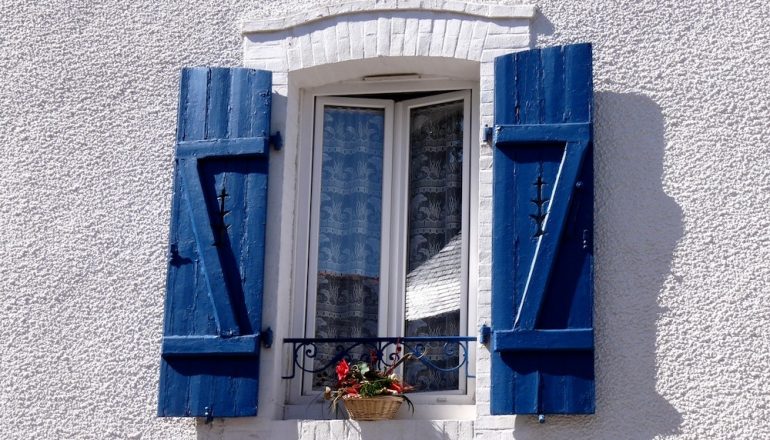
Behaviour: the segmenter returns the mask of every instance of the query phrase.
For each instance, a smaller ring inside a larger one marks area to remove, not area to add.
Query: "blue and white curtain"
[[[380,109],[326,106],[324,113],[315,336],[321,338],[378,336],[378,303],[380,284],[380,260],[384,139],[384,111]],[[463,101],[458,101],[413,109],[410,116],[409,208],[405,336],[455,336],[460,334],[463,138]],[[458,388],[458,371],[442,372],[417,361],[407,363],[404,370],[405,380],[420,391],[452,390]],[[458,347],[445,347],[441,344],[427,344],[424,360],[441,369],[458,365]],[[333,343],[317,347],[314,368],[319,368],[333,359],[338,353]],[[333,369],[315,375],[313,386],[318,387],[335,383]],[[355,358],[366,358],[369,354],[366,349],[351,353]]]
[[[456,336],[460,334],[460,314],[462,245],[463,101],[456,101],[412,109],[410,116],[410,133],[408,253],[406,288],[406,336]],[[423,391],[453,390],[458,388],[458,370],[443,372],[419,362],[406,363],[404,374],[406,382]],[[441,368],[449,368],[458,365],[460,348],[439,343],[426,344],[423,360]]]
[[[315,337],[320,338],[353,337],[377,337],[380,283],[380,256],[384,137],[384,110],[349,107],[327,107],[324,111],[323,126],[321,187]],[[327,344],[317,349],[315,368],[319,368],[333,359],[337,352],[334,344]],[[321,373],[314,379],[314,386],[328,385],[330,373]],[[368,353],[352,353],[358,357]]]

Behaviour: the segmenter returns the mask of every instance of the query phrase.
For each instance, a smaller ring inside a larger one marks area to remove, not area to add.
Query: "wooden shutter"
[[[190,416],[227,417],[256,415],[257,406],[268,170],[268,143],[271,97],[271,73],[241,68],[185,68],[181,76],[174,183],[172,206],[159,402],[159,416]]]
[[[592,69],[590,43],[524,51],[495,59],[495,94],[492,295],[492,365],[491,414],[569,414],[594,412],[594,378],[592,308],[593,294],[593,249]]]

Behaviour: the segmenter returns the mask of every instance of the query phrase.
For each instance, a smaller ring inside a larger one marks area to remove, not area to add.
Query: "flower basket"
[[[395,396],[380,396],[376,397],[354,397],[342,399],[349,416],[351,420],[369,421],[384,420],[390,420],[395,416],[403,402],[403,398]]]
[[[351,420],[366,420],[370,421],[392,419],[398,411],[402,403],[406,402],[409,408],[414,412],[414,404],[403,394],[410,391],[414,388],[404,383],[393,372],[404,360],[412,358],[412,354],[407,354],[389,366],[386,371],[379,371],[370,366],[367,362],[359,362],[351,366],[346,359],[340,360],[335,368],[337,375],[337,386],[334,390],[327,386],[324,392],[324,398],[331,401],[331,406],[336,416],[339,402],[343,402]],[[372,354],[372,364],[376,364],[377,358],[376,354]]]

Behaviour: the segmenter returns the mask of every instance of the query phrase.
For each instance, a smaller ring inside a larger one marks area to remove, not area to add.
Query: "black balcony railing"
[[[458,372],[463,369],[466,377],[473,378],[469,370],[469,344],[476,342],[476,338],[468,336],[421,336],[417,337],[341,338],[288,338],[283,340],[284,344],[291,344],[292,361],[291,372],[284,379],[293,379],[298,371],[317,374],[329,371],[333,372],[337,363],[343,359],[349,362],[365,361],[373,364],[375,368],[384,370],[395,364],[404,356],[410,353],[415,356],[409,362],[419,362],[427,368],[441,372]]]

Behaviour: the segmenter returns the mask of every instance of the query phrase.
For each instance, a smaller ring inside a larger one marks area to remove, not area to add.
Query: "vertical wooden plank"
[[[512,328],[515,314],[515,299],[513,289],[515,282],[515,266],[517,260],[518,244],[514,239],[515,220],[517,212],[516,192],[506,190],[510,184],[510,177],[516,173],[513,152],[496,147],[493,153],[493,230],[492,253],[499,262],[493,266],[492,281],[492,292],[511,292],[492,296],[492,328]],[[515,82],[515,72],[514,55],[495,58],[495,124],[516,122],[517,88],[508,86]],[[510,412],[514,408],[515,382],[514,370],[506,364],[506,359],[501,356],[491,356],[491,381],[501,385],[491,388],[491,410],[493,414]]]
[[[182,165],[177,159],[176,168],[177,192],[174,198],[177,207],[174,211],[178,217],[171,219],[178,227],[179,234],[177,264],[172,261],[169,267],[169,279],[175,282],[168,281],[166,310],[176,311],[165,315],[172,317],[172,327],[165,330],[164,334],[193,334],[205,331],[207,325],[199,319],[209,307],[209,301],[205,290],[198,288],[201,274],[198,262],[199,258],[189,215],[189,201],[184,195],[184,182],[181,171]],[[205,140],[208,92],[209,72],[208,68],[183,69],[180,85],[180,98],[177,134],[179,140]],[[173,364],[163,362],[163,377],[170,383],[168,391],[161,394],[160,401],[167,414],[190,415],[190,404],[189,389],[197,386],[197,378],[178,374]]]
[[[261,72],[252,76],[253,88],[260,91],[252,96],[252,108],[255,113],[252,126],[251,136],[266,136],[270,134],[269,131],[271,114],[272,80],[272,76],[266,72]]]
[[[591,118],[593,91],[592,81],[591,44],[578,44],[572,45],[564,46],[565,84],[565,122],[590,122]]]
[[[205,192],[205,203],[208,210],[210,223],[214,229],[216,246],[212,248],[216,253],[222,272],[222,282],[224,289],[217,291],[215,296],[221,296],[219,303],[227,303],[230,307],[233,320],[239,334],[250,334],[249,329],[240,327],[246,322],[245,311],[242,305],[244,295],[241,284],[241,271],[238,264],[239,256],[236,246],[241,241],[232,239],[240,235],[239,224],[236,217],[243,211],[235,196],[239,191],[238,173],[234,173],[233,166],[240,163],[227,158],[205,160],[201,163],[200,172],[201,187]],[[211,68],[208,105],[207,139],[226,139],[231,138],[230,124],[231,114],[240,113],[240,109],[231,105],[231,77],[234,69],[220,68]],[[227,399],[228,391],[234,380],[226,371],[225,367],[238,360],[234,358],[216,366],[216,374],[204,375],[201,379],[201,389],[205,391],[205,402],[213,413],[218,413],[224,409],[233,410],[231,399]]]
[[[184,109],[182,117],[178,122],[178,126],[177,130],[179,139],[188,141],[205,139],[206,131],[207,106],[209,74],[209,69],[205,68],[195,68],[191,69],[185,69],[182,74],[180,98],[180,108]]]
[[[183,208],[181,175],[177,172],[178,164],[175,164],[174,189],[172,201],[169,254],[169,268],[167,272],[167,292],[165,300],[165,310],[179,310],[177,314],[165,313],[164,318],[164,326],[165,332],[177,332],[181,330],[181,324],[190,319],[191,297],[178,295],[174,292],[187,290],[192,291],[194,287],[191,286],[195,271],[191,259],[186,259],[181,255],[192,255],[194,244],[185,239],[188,235],[188,228],[184,221],[188,218],[184,213]],[[161,362],[161,371],[159,389],[159,414],[171,413],[184,414],[186,410],[184,406],[186,399],[173,399],[168,396],[177,396],[186,391],[189,382],[188,378],[175,375],[167,362]],[[180,104],[179,114],[183,114],[183,108]]]
[[[517,58],[516,68],[518,76],[516,86],[518,91],[519,99],[518,105],[520,114],[518,119],[520,124],[537,124],[542,123],[541,107],[542,105],[542,71],[539,50],[522,51],[516,54]]]
[[[248,108],[247,102],[251,96],[248,79],[251,72],[244,69],[235,69],[230,71],[229,104],[231,108],[235,109]],[[251,119],[249,111],[230,111],[228,114],[228,137],[233,138],[238,138],[247,137],[247,129],[248,123]]]
[[[263,293],[263,278],[267,201],[268,162],[264,160],[254,160],[246,166],[253,172],[238,174],[243,206],[247,207],[239,222],[241,242],[240,265],[245,268],[259,268],[259,270],[247,272],[241,280],[244,297],[244,306],[248,320],[247,324],[255,333],[262,328],[262,318],[261,309]],[[249,116],[239,128],[238,136],[252,137],[269,135],[270,114],[272,86],[270,74],[266,72],[246,71],[246,75],[240,75],[232,81],[239,82],[240,95],[232,94],[231,107],[246,109],[242,112]],[[235,405],[242,408],[255,404],[254,400],[257,393],[257,381],[241,380],[233,389],[231,395]],[[248,366],[244,366],[243,371],[250,377],[258,378],[259,364],[254,362]]]
[[[559,123],[564,122],[564,99],[565,95],[563,51],[562,46],[545,48],[540,51],[540,55],[543,72],[542,86],[543,96],[543,123]]]
[[[268,197],[268,161],[261,161],[253,164],[254,172],[247,175],[244,181],[244,203],[250,207],[247,211],[249,215],[244,218],[244,235],[251,245],[247,251],[245,263],[252,267],[264,268],[265,259],[264,251],[266,218]],[[248,124],[248,130],[243,135],[250,137],[269,135],[270,129],[272,92],[271,87],[271,75],[267,72],[252,72],[248,76],[249,90],[257,90],[259,93],[250,93],[241,97],[241,101],[249,101],[248,114],[253,115]],[[262,328],[261,308],[263,291],[263,274],[261,269],[256,276],[246,277],[244,281],[244,289],[254,293],[247,298],[246,305],[251,326],[255,331]]]
[[[542,388],[541,377],[540,358],[535,356],[526,356],[516,361],[517,374],[516,379],[517,388],[515,406],[517,413],[540,413],[542,406],[542,399],[541,392]]]
[[[516,123],[516,111],[515,109],[518,104],[517,88],[507,86],[507,84],[516,82],[516,73],[513,55],[509,56],[497,57],[494,61],[495,78],[494,101],[494,116],[495,124],[512,124]]]
[[[189,211],[194,208],[194,203],[186,195],[186,182],[184,178],[184,162],[177,159],[177,171],[182,183],[181,189],[185,208],[180,214],[184,217],[185,232],[192,245],[191,253],[183,255],[194,261],[192,274],[186,275],[190,278],[181,278],[184,274],[178,273],[183,283],[189,285],[182,289],[167,293],[179,297],[190,297],[191,308],[179,317],[186,322],[187,329],[176,329],[169,334],[200,334],[206,331],[209,323],[208,317],[212,317],[215,313],[211,306],[206,278],[201,268],[200,257]],[[183,77],[187,77],[189,81],[181,83],[182,90],[186,92],[186,98],[182,105],[186,108],[185,117],[178,121],[178,132],[183,133],[182,140],[197,140],[206,139],[207,129],[210,71],[207,67],[183,70]],[[184,415],[194,414],[199,404],[197,398],[198,394],[189,392],[193,389],[208,388],[201,384],[202,375],[185,375],[178,372],[179,366],[184,366],[185,360],[175,360],[168,365],[175,367],[172,373],[180,387],[184,386],[185,403]]]

